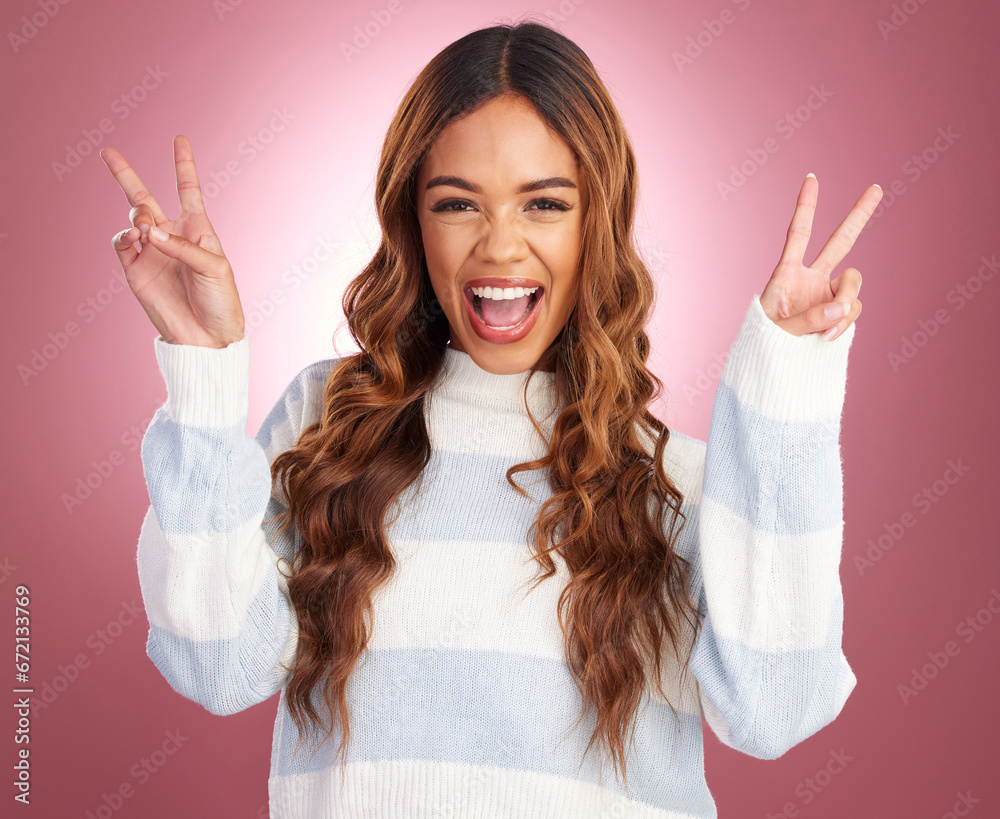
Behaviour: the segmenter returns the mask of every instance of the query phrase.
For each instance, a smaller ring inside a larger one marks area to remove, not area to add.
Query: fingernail
[[[831,328],[824,332],[823,337],[824,340],[829,341],[833,340],[839,333],[840,331],[839,325],[835,325],[835,326]]]
[[[159,228],[154,226],[150,230],[150,234],[159,241],[167,241],[168,237],[168,233]]]
[[[140,225],[141,237],[145,238],[149,232],[150,226],[149,224],[144,223]]]
[[[816,177],[814,173],[810,172],[811,173],[808,173],[806,178],[812,177],[812,178],[816,179]]]
[[[835,302],[826,306],[824,311],[825,315],[828,320],[836,320],[841,318],[847,314],[847,305],[842,302]]]

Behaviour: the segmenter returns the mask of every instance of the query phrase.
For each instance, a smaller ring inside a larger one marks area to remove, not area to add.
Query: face
[[[570,146],[546,125],[526,99],[507,94],[490,101],[474,113],[447,124],[430,148],[417,174],[417,210],[432,289],[449,322],[451,348],[468,353],[480,368],[499,375],[523,372],[535,364],[561,331],[576,304],[586,190]]]

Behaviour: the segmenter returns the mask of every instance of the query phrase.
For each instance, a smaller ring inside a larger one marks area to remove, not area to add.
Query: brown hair
[[[582,718],[596,708],[597,725],[584,756],[597,739],[609,748],[616,770],[626,777],[625,731],[630,730],[650,673],[664,700],[660,670],[661,652],[668,642],[679,659],[682,617],[697,629],[697,607],[687,594],[690,565],[674,548],[684,522],[681,493],[663,470],[663,454],[670,432],[647,408],[663,387],[646,365],[650,347],[645,328],[654,295],[652,278],[632,243],[637,181],[634,152],[616,108],[589,58],[575,43],[547,26],[523,21],[474,31],[443,49],[418,75],[397,109],[386,136],[377,173],[375,203],[383,238],[371,262],[349,285],[342,300],[348,326],[361,352],[338,360],[326,381],[322,419],[303,430],[295,446],[277,457],[271,467],[288,500],[284,527],[294,520],[303,539],[288,586],[300,633],[285,700],[302,737],[306,720],[320,722],[311,694],[321,684],[332,733],[336,710],[341,720],[343,758],[350,735],[346,683],[368,642],[373,592],[391,577],[396,565],[385,534],[385,513],[430,460],[430,444],[424,418],[424,398],[439,372],[449,334],[447,320],[431,289],[416,212],[415,178],[425,153],[445,125],[505,93],[526,97],[540,117],[573,149],[590,195],[584,222],[578,302],[561,334],[531,372],[552,369],[563,408],[554,424],[546,456],[508,469],[507,482],[521,492],[512,475],[535,468],[547,471],[551,490],[528,537],[541,572],[535,585],[556,574],[553,551],[563,558],[571,576],[559,599],[558,614],[566,645],[566,661],[583,700]]]

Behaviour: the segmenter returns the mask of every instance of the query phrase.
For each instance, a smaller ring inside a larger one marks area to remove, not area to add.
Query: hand
[[[814,176],[807,176],[801,188],[781,257],[760,298],[760,302],[765,314],[781,328],[796,336],[823,331],[825,340],[832,340],[844,332],[857,318],[861,311],[861,303],[857,298],[861,283],[861,275],[857,269],[847,268],[831,279],[831,274],[850,249],[882,198],[882,189],[876,185],[870,186],[857,201],[845,219],[828,240],[811,266],[807,267],[802,263],[812,228],[818,193],[818,182]]]
[[[169,343],[221,348],[244,337],[245,329],[244,316],[232,269],[205,212],[198,178],[189,141],[185,136],[177,135],[173,142],[180,213],[174,221],[169,220],[131,167],[117,150],[107,147],[99,153],[133,207],[128,215],[133,226],[114,236],[112,242],[131,290],[164,340]],[[166,232],[166,238],[157,238],[153,231],[157,228]]]

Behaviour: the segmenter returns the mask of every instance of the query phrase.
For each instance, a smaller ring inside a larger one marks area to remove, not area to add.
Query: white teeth
[[[495,300],[514,299],[529,295],[537,291],[537,287],[530,288],[516,287],[501,288],[497,287],[486,286],[484,287],[472,287],[473,294],[482,298],[489,298]]]

